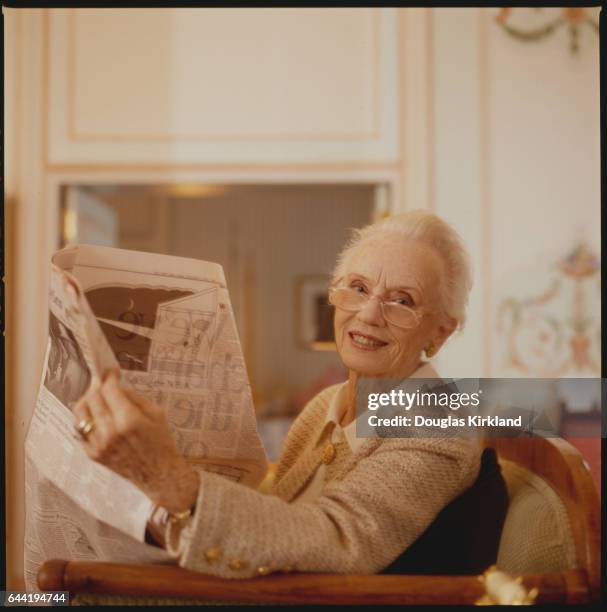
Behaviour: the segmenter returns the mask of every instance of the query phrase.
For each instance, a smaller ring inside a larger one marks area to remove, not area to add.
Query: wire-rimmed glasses
[[[409,307],[394,300],[383,300],[376,296],[372,296],[367,293],[363,293],[354,288],[342,286],[334,286],[329,288],[329,303],[336,307],[347,311],[354,312],[362,310],[366,305],[370,299],[379,299],[382,313],[385,320],[401,328],[412,328],[418,325],[421,318],[421,314]]]

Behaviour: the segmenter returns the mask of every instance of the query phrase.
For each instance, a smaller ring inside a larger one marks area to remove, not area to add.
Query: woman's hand
[[[135,392],[120,387],[118,372],[112,371],[101,384],[95,382],[73,408],[75,425],[87,420],[94,424],[93,429],[83,437],[83,446],[89,457],[135,484],[155,503],[174,513],[182,512],[191,508],[195,504],[199,486],[199,476],[179,452],[172,435],[163,409]]]

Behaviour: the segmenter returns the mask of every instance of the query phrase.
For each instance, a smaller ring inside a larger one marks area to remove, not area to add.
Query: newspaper
[[[171,429],[183,457],[196,466],[255,488],[267,471],[266,455],[257,431],[250,388],[222,267],[216,263],[87,245],[74,245],[57,252],[52,258],[49,298],[49,337],[40,391],[25,443],[26,481],[25,577],[28,590],[37,590],[36,575],[41,563],[51,558],[140,563],[174,563],[165,550],[145,543],[145,527],[153,507],[152,501],[130,482],[88,458],[74,430],[71,408],[95,378],[101,379],[110,368],[120,367],[121,383],[165,408]]]

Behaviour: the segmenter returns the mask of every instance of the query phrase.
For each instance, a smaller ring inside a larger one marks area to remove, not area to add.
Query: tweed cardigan
[[[321,495],[311,502],[290,503],[311,478],[321,462],[334,425],[325,421],[329,404],[340,384],[322,390],[302,411],[288,432],[272,486],[268,494],[241,485],[216,474],[203,472],[195,512],[189,525],[181,530],[169,525],[166,534],[166,546],[170,554],[178,556],[181,567],[225,578],[246,578],[278,571],[324,572],[356,574],[374,574],[385,568],[423,533],[444,506],[473,484],[479,472],[481,450],[477,440],[469,438],[369,438],[353,454],[341,431],[335,446],[334,458],[327,466],[326,478]]]

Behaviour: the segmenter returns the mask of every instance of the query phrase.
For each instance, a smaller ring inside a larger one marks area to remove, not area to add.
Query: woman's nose
[[[381,306],[381,300],[376,296],[372,296],[367,301],[363,307],[358,313],[358,319],[367,324],[377,326],[384,326],[385,322]]]

